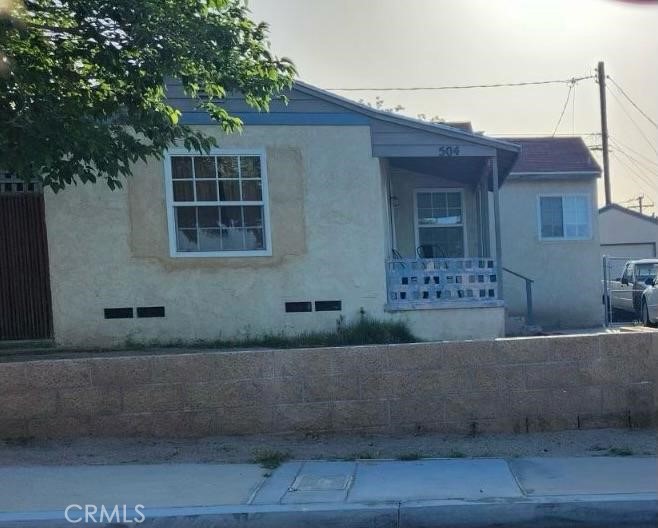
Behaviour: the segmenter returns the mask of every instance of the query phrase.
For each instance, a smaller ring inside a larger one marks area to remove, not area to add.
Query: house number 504
[[[459,156],[460,151],[460,147],[458,146],[442,146],[438,147],[438,155],[441,156],[449,157],[454,156]]]

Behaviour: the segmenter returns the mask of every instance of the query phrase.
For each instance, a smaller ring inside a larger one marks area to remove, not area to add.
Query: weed
[[[612,456],[621,456],[619,457],[627,456],[631,456],[634,454],[632,450],[627,448],[621,448],[613,447],[608,450],[608,454]]]
[[[261,465],[264,469],[271,470],[278,468],[282,463],[290,459],[290,455],[288,452],[266,449],[258,449],[254,451],[253,462]]]
[[[421,454],[417,452],[408,452],[410,453],[405,453],[401,454],[398,456],[398,460],[403,461],[411,461],[418,460],[422,458],[423,458]]]
[[[294,348],[348,346],[375,344],[388,344],[418,342],[418,340],[411,332],[407,324],[402,321],[381,321],[369,317],[361,310],[357,319],[353,322],[346,322],[343,316],[337,319],[335,329],[331,331],[305,332],[294,335],[287,335],[280,333],[263,334],[259,336],[249,335],[233,339],[200,340],[192,343],[185,343],[181,341],[159,342],[160,341],[138,342],[133,339],[127,340],[124,345],[126,349],[139,350],[156,347],[164,348],[179,347],[213,348],[222,349],[249,348]]]
[[[367,451],[362,451],[364,452],[358,452],[347,456],[344,460],[348,461],[359,460],[366,460],[373,459],[377,458],[378,453],[375,453]]]

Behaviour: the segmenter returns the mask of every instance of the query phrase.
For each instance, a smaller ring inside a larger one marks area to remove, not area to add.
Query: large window
[[[541,239],[591,239],[591,223],[590,200],[589,195],[577,195],[548,195],[539,197],[538,206],[539,233]]]
[[[460,190],[451,191],[419,190],[416,193],[416,235],[419,256],[430,258],[434,257],[455,258],[461,258],[465,256],[463,196]]]
[[[209,155],[191,155],[187,152],[173,151],[166,158],[166,177],[171,252],[172,256],[255,256],[271,254],[269,235],[266,176],[264,154],[256,152],[213,152]]]

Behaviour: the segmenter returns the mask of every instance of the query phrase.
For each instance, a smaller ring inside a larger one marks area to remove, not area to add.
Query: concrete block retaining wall
[[[0,438],[103,436],[148,436],[165,437],[231,434],[311,432],[380,433],[428,431],[451,432],[525,432],[604,427],[643,427],[657,424],[655,392],[658,332],[640,332],[624,334],[611,334],[315,349],[235,351],[165,351],[159,354],[113,354],[63,359],[16,360],[0,362]]]

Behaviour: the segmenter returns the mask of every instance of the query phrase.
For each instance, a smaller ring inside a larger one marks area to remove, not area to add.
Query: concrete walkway
[[[413,461],[364,460],[351,462],[299,461],[285,463],[270,474],[258,466],[247,464],[212,464],[4,467],[0,468],[0,527],[72,527],[71,521],[83,520],[88,505],[88,526],[209,527],[321,527],[326,526],[396,528],[401,527],[461,527],[510,526],[519,527],[614,526],[655,527],[658,521],[656,457],[582,457],[578,458],[460,459],[428,459]],[[107,511],[101,521],[102,505]]]

